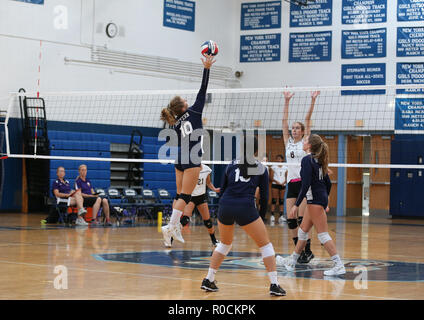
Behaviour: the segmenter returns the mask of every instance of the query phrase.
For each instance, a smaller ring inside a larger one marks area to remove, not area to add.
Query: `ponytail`
[[[175,116],[172,111],[171,111],[169,107],[162,109],[161,114],[160,120],[161,118],[161,120],[166,122],[167,123],[171,126],[175,124],[176,122]]]
[[[313,157],[317,159],[319,164],[321,165],[324,176],[328,174],[329,156],[329,150],[328,146],[322,139],[319,135],[313,134],[309,137],[309,142],[311,146],[310,150],[313,154]]]
[[[243,143],[245,143],[241,146],[243,151],[242,160],[239,164],[238,166],[240,170],[240,173],[243,178],[248,179],[252,176],[248,174],[248,170],[251,168],[256,168],[257,164],[256,163],[252,164],[248,163],[248,161],[250,157],[248,157],[247,148],[247,143],[248,139],[247,138],[244,134]],[[253,149],[254,155],[256,155],[258,151],[258,139],[255,137],[253,137]]]
[[[176,123],[176,118],[182,114],[183,112],[184,105],[185,105],[183,100],[179,96],[175,96],[170,102],[166,108],[162,109],[160,119],[165,122],[172,126]]]

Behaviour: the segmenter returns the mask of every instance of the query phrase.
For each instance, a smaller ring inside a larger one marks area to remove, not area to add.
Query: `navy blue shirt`
[[[202,138],[202,136],[195,138],[191,142],[191,134],[194,130],[199,129],[203,129],[202,116],[203,109],[206,101],[206,94],[209,78],[210,69],[204,69],[201,87],[198,93],[195,103],[184,113],[177,119],[176,123],[172,127],[176,132],[178,136],[178,160],[183,156],[188,159],[189,153],[197,144],[199,149],[199,156],[203,155],[202,154],[202,149],[200,145]],[[181,145],[189,145],[188,153],[186,149],[182,156],[182,152]]]
[[[247,179],[242,177],[238,163],[240,162],[236,160],[229,164],[226,168],[221,188],[221,194],[222,194],[219,205],[226,205],[256,207],[255,196],[256,188],[260,187],[260,213],[262,214],[266,213],[268,204],[269,192],[269,182],[268,171],[265,166],[258,162],[257,163],[259,175],[254,175]]]
[[[71,192],[71,189],[70,184],[68,180],[62,180],[58,179],[54,181],[52,185],[52,192],[54,196],[54,191],[55,189],[59,191],[59,193],[68,194],[72,193]]]
[[[321,205],[326,208],[328,204],[328,197],[330,193],[331,187],[331,182],[327,173],[324,177],[322,170],[322,166],[319,164],[317,159],[312,157],[314,156],[310,154],[302,158],[301,165],[301,170],[300,172],[302,185],[301,190],[296,202],[296,206],[300,206],[301,203],[306,196],[308,204],[316,204]]]

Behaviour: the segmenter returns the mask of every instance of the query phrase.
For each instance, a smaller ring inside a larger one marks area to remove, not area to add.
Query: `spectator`
[[[75,186],[76,190],[81,190],[82,196],[84,200],[84,207],[93,207],[92,225],[97,225],[96,218],[101,205],[106,219],[105,226],[111,226],[110,219],[110,213],[108,200],[106,198],[102,198],[97,194],[95,192],[91,183],[87,178],[87,165],[83,164],[79,166],[79,175],[75,181]]]
[[[58,203],[63,199],[67,199],[67,206],[76,206],[78,209],[78,217],[76,221],[76,225],[87,225],[82,216],[86,214],[86,210],[84,209],[83,202],[83,198],[80,191],[71,190],[70,184],[68,180],[65,180],[65,169],[63,166],[59,166],[56,173],[57,175],[57,180],[54,181],[52,187],[52,193],[56,198]]]

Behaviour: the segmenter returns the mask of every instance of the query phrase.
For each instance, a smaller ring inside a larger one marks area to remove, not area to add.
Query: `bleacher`
[[[158,163],[144,163],[144,187],[151,189],[155,191],[158,189],[165,189],[170,192],[173,197],[176,195],[175,172],[174,166],[171,164],[166,165]],[[143,143],[144,159],[158,159],[158,153],[160,148],[165,142],[158,141],[157,137],[143,137]]]
[[[55,156],[92,157],[107,158],[111,158],[111,144],[129,144],[131,139],[131,135],[121,135],[79,132],[48,130],[50,145],[50,155]],[[111,181],[111,163],[107,161],[87,161],[61,160],[50,160],[50,189],[53,182],[56,178],[56,170],[58,166],[64,166],[66,170],[66,178],[73,185],[75,179],[78,175],[78,167],[83,163],[87,165],[88,169],[88,177],[95,188],[107,189],[110,187],[115,187]],[[176,191],[174,166],[170,164],[166,165],[154,163],[144,163],[144,181],[141,186],[153,190],[156,194],[158,189],[166,189],[175,197]],[[157,159],[159,148],[165,142],[159,142],[157,137],[152,137],[144,136],[142,142],[142,147],[145,159]]]

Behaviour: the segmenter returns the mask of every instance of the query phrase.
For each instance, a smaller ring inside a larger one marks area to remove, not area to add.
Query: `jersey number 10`
[[[193,132],[193,128],[191,122],[187,121],[186,121],[184,122],[183,122],[180,128],[183,138],[184,138],[188,135],[189,135]]]

